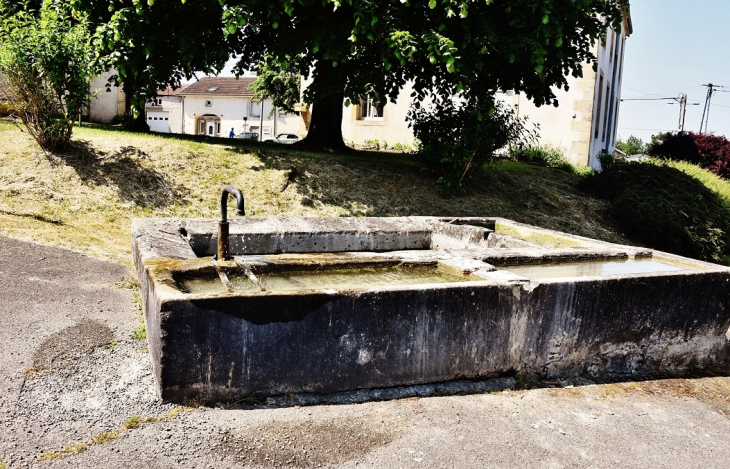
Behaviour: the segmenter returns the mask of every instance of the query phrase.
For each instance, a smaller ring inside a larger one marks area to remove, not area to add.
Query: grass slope
[[[102,259],[130,263],[130,222],[133,217],[217,217],[220,188],[227,183],[240,188],[245,195],[247,216],[396,216],[419,215],[459,216],[500,216],[527,223],[614,242],[628,243],[604,218],[609,203],[587,196],[577,188],[582,177],[564,171],[519,163],[500,163],[478,174],[463,195],[445,193],[406,154],[360,153],[346,156],[313,154],[293,151],[288,147],[270,146],[237,140],[200,138],[187,136],[136,134],[99,126],[85,126],[74,130],[73,148],[66,156],[44,155],[26,133],[0,120],[0,234],[71,248]]]

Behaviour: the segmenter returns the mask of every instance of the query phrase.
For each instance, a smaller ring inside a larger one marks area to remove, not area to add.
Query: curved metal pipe
[[[218,225],[218,242],[217,259],[220,261],[224,261],[229,259],[229,228],[227,220],[227,200],[229,194],[234,196],[237,201],[237,205],[236,214],[240,216],[245,216],[244,199],[243,195],[240,190],[231,186],[224,186],[221,196],[221,219]]]
[[[221,198],[221,222],[227,222],[227,199],[229,194],[234,196],[237,201],[237,207],[236,214],[240,216],[245,216],[244,197],[240,190],[234,187],[230,186],[225,186],[222,191]]]

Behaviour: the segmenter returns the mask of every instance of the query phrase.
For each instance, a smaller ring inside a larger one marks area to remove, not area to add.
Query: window
[[[211,124],[209,125],[208,126],[208,135],[213,135],[214,132],[214,128],[212,124]]]
[[[204,122],[200,122],[199,127],[199,134],[204,134],[205,132],[205,126]]]
[[[220,123],[217,123],[217,133],[220,133]]]
[[[217,91],[218,87],[212,87],[207,90],[209,92],[213,92]]]
[[[167,117],[165,117],[164,120],[167,121],[170,119]]]
[[[608,120],[609,120],[610,96],[610,85],[607,85],[605,100],[604,118],[602,136],[601,140],[605,142]]]
[[[157,100],[157,105],[162,105],[162,99],[160,98],[158,99]]]
[[[359,120],[383,120],[384,105],[382,105],[378,102],[372,97],[362,98],[361,96],[360,101],[358,117]]]
[[[260,117],[261,115],[261,101],[257,102],[252,100],[249,103],[249,113],[250,117]]]
[[[212,100],[205,100],[205,106],[207,107],[211,107],[212,105]]]
[[[148,116],[148,120],[153,120],[151,119],[153,118]]]
[[[597,108],[595,114],[594,134],[594,138],[597,139],[599,135],[599,131],[601,111],[602,97],[604,79],[603,74],[600,75],[598,91]]]

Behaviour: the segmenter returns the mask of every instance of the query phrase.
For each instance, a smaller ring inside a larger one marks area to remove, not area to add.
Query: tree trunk
[[[150,130],[149,126],[146,121],[145,112],[143,107],[137,118],[134,118],[131,108],[132,101],[131,98],[132,94],[125,91],[125,116],[124,127],[126,130],[142,132],[149,132]]]
[[[308,133],[304,140],[296,144],[299,148],[308,150],[334,152],[344,152],[350,149],[345,145],[342,134],[342,124],[344,93],[343,91],[339,91],[315,100],[312,107],[312,112],[310,125]]]

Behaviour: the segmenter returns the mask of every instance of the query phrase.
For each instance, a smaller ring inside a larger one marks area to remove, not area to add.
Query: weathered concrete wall
[[[150,347],[161,355],[165,364],[161,371],[162,397],[175,402],[191,395],[211,399],[304,392],[321,392],[512,375],[530,380],[583,375],[600,378],[730,371],[730,344],[724,336],[730,326],[729,301],[730,274],[724,273],[697,278],[690,275],[659,276],[650,278],[511,285],[453,286],[423,289],[403,288],[382,291],[261,295],[248,297],[162,301],[154,321],[162,330],[159,347]]]
[[[499,219],[482,219],[460,225],[435,219],[411,218],[407,219],[264,219],[237,222],[237,230],[242,239],[253,239],[257,249],[278,252],[281,246],[302,251],[298,236],[319,231],[330,240],[320,246],[338,252],[347,240],[363,249],[371,249],[377,225],[389,233],[413,235],[421,244],[447,246],[441,250],[415,250],[375,254],[361,253],[320,256],[311,262],[346,262],[349,255],[357,262],[401,258],[410,262],[442,262],[454,270],[475,271],[474,282],[345,290],[277,292],[244,292],[201,295],[181,293],[174,279],[175,272],[214,272],[208,258],[198,258],[188,242],[211,228],[213,220],[188,220],[134,221],[133,250],[142,292],[150,349],[162,397],[169,402],[192,397],[212,400],[302,392],[326,393],[344,390],[506,376],[535,380],[583,375],[601,379],[730,372],[730,269],[636,248],[607,244],[584,246],[591,240],[553,232],[557,239],[577,241],[577,247],[548,248],[525,241],[525,246],[506,235],[490,246],[489,226],[509,225],[513,231],[524,231],[529,227]],[[493,258],[503,263],[572,258],[627,257],[660,255],[695,267],[691,271],[531,281],[482,262]],[[247,256],[247,263],[274,268],[305,261],[307,256]],[[550,231],[533,228],[524,236],[549,235]],[[201,249],[205,256],[212,236],[209,230]],[[262,240],[281,237],[289,241],[265,244]]]

